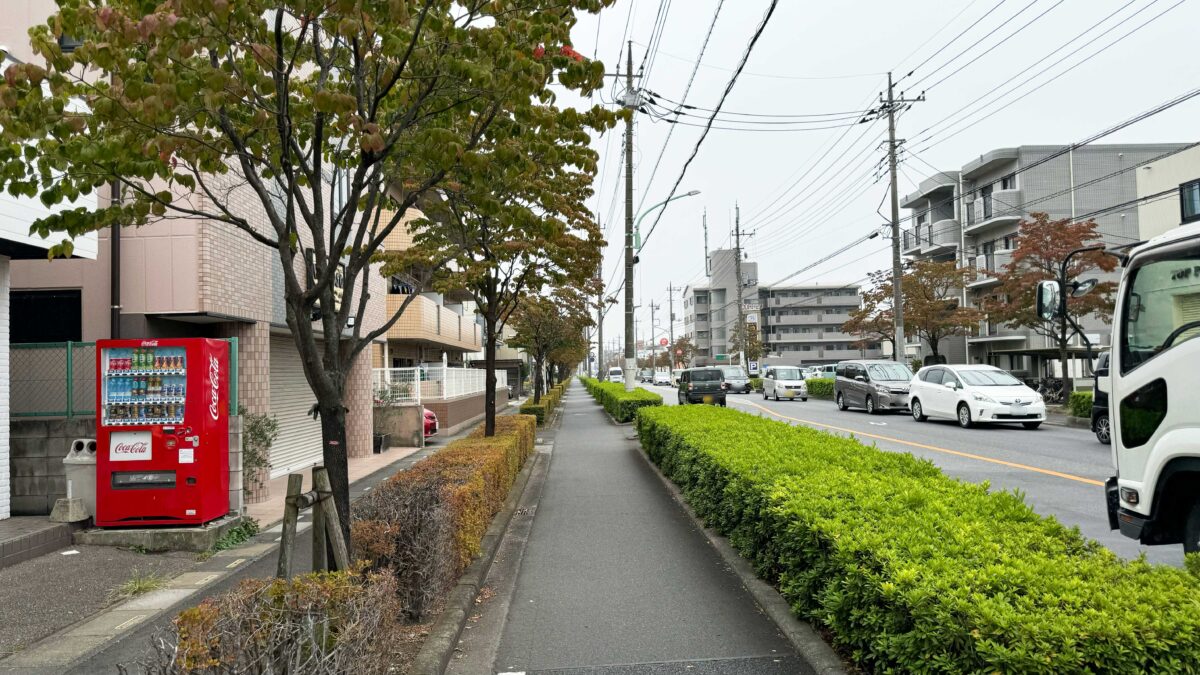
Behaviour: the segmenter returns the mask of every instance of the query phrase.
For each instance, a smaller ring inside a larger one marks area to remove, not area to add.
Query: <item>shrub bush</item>
[[[1200,667],[1200,601],[1194,581],[1186,572],[1137,560],[1126,562],[1053,519],[1040,517],[1015,494],[950,479],[927,461],[862,445],[852,439],[785,424],[728,409],[665,407],[640,412],[637,431],[649,456],[677,483],[700,517],[722,532],[768,581],[775,583],[798,616],[827,627],[833,641],[867,670],[877,672],[997,673],[1196,672]]]
[[[180,613],[154,640],[151,655],[130,670],[157,675],[192,673],[311,673],[317,675],[332,675],[346,673],[384,674],[392,671],[391,640],[381,638],[399,630],[395,579],[385,574],[363,575],[346,571],[299,576],[291,579],[248,579],[227,593],[206,600]]]
[[[1068,402],[1069,411],[1072,416],[1090,419],[1093,402],[1093,392],[1084,392],[1076,391],[1071,393]]]
[[[834,397],[834,379],[830,378],[813,378],[806,381],[809,396],[818,399],[832,400]]]
[[[755,378],[750,378],[749,382],[752,390],[756,392],[761,392],[763,389],[763,382],[762,378],[754,377]]]
[[[596,400],[602,404],[607,412],[618,422],[630,422],[635,418],[639,409],[648,406],[662,406],[662,396],[639,387],[627,392],[622,383],[601,382],[591,378],[581,378],[586,388]]]
[[[518,415],[496,418],[496,435],[486,439],[479,428],[468,437],[452,443],[406,471],[394,475],[353,505],[352,534],[355,557],[366,560],[371,569],[388,569],[396,578],[403,611],[412,619],[421,619],[479,553],[482,539],[493,516],[499,512],[523,464],[533,452],[536,422],[532,416]]]
[[[538,426],[543,426],[549,418],[552,412],[558,407],[570,381],[569,378],[544,392],[538,403],[533,403],[532,395],[519,409],[520,414],[534,415]]]

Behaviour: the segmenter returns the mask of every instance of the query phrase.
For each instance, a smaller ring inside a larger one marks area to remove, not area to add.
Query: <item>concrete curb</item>
[[[747,560],[731,547],[727,539],[712,529],[706,527],[687,502],[677,486],[661,472],[640,446],[638,455],[643,459],[696,526],[705,536],[724,561],[737,576],[758,605],[790,642],[798,655],[816,675],[848,675],[851,671],[828,643],[807,623],[796,618],[787,602],[774,587],[757,577]]]
[[[521,471],[501,510],[494,518],[481,542],[481,554],[467,569],[447,598],[446,607],[435,623],[417,655],[410,670],[411,675],[442,675],[446,670],[473,607],[475,599],[483,586],[503,537],[529,483],[529,478],[544,453],[535,451]]]
[[[1066,427],[1081,428],[1091,430],[1091,423],[1090,419],[1081,418],[1070,416],[1048,416],[1045,422],[1048,425]]]

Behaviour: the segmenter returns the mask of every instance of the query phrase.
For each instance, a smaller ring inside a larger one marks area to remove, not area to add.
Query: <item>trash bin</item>
[[[77,439],[72,442],[69,452],[63,460],[66,477],[68,499],[74,498],[82,501],[89,515],[94,517],[96,513],[96,439]]]

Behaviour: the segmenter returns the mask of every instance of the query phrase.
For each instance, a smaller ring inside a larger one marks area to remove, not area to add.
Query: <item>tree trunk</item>
[[[1068,360],[1068,346],[1066,340],[1059,340],[1059,357],[1062,370],[1063,392],[1063,402],[1067,400],[1073,390],[1073,382],[1070,376],[1070,372]]]
[[[496,342],[497,335],[495,318],[491,316],[485,316],[486,343],[485,348],[485,437],[491,437],[495,435],[496,425]]]
[[[327,471],[344,539],[350,548],[350,511],[346,433],[346,410],[341,400],[321,401],[319,406],[323,443],[323,462]]]
[[[535,359],[534,380],[534,393],[533,402],[535,405],[539,403],[541,399],[543,388],[543,375],[542,360],[540,358]]]

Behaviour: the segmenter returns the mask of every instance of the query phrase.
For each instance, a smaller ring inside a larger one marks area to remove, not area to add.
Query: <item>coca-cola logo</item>
[[[210,391],[209,414],[214,421],[218,420],[219,416],[219,393],[220,367],[218,359],[214,356],[210,355],[209,367]]]
[[[157,340],[144,340],[141,342],[141,346],[146,347],[157,347],[159,343]]]
[[[119,455],[141,455],[146,454],[149,448],[148,444],[144,442],[137,442],[133,443],[117,443],[113,448],[113,452]]]

